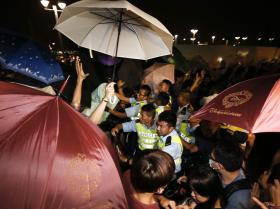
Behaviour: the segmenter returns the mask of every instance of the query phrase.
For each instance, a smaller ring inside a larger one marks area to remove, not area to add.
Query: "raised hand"
[[[75,67],[77,75],[77,79],[81,81],[83,81],[88,75],[89,77],[89,73],[85,74],[83,70],[83,66],[81,62],[79,57],[78,56],[75,62]]]

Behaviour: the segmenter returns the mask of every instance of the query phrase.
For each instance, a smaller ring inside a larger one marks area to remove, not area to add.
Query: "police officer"
[[[169,154],[173,157],[176,167],[175,172],[177,173],[181,171],[181,167],[183,148],[181,140],[175,129],[176,123],[176,114],[170,111],[164,111],[159,115],[157,125],[157,129],[159,136],[160,134],[161,142],[160,141],[161,145],[160,144],[161,149]]]
[[[115,136],[122,128],[124,132],[137,132],[138,138],[138,145],[139,151],[147,149],[158,149],[159,147],[159,137],[156,130],[155,115],[156,115],[155,108],[153,104],[147,104],[142,107],[139,120],[135,120],[128,122],[120,124],[117,124],[111,131],[112,135]]]

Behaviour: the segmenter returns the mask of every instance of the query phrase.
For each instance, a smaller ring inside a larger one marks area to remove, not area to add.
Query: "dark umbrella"
[[[97,208],[95,209],[127,208],[125,196],[118,170],[114,151],[110,142],[104,133],[87,119],[58,97],[54,96],[17,84],[0,82],[0,120],[1,124],[0,131],[0,177],[1,181],[0,192],[0,202],[1,208],[18,209],[88,209]]]
[[[48,49],[44,47],[37,44],[28,38],[12,32],[0,28],[0,58],[1,68],[11,70],[35,79],[47,84],[49,84],[58,81],[64,80],[63,72],[60,66],[56,61],[51,55]]]

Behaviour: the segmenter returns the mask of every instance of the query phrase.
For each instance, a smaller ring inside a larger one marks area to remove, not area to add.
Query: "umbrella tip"
[[[67,85],[68,81],[70,77],[70,75],[68,75],[67,79],[64,81],[61,87],[57,96],[60,96],[64,90],[66,85]]]

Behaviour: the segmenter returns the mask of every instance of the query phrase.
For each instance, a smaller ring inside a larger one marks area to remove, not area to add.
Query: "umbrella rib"
[[[122,22],[125,23],[126,23],[130,25],[138,26],[147,28],[149,27],[139,24],[132,23],[125,21]]]
[[[131,28],[125,23],[122,24],[131,31],[136,34],[137,39],[138,39],[139,41],[138,36],[136,32],[135,29]]]
[[[80,44],[82,44],[85,39],[88,35],[97,25],[102,24],[106,24],[101,22],[106,20],[107,19],[104,19],[99,22],[101,23],[99,23],[95,25],[86,33],[82,39],[81,38]],[[107,24],[109,23],[108,21]],[[112,23],[114,23],[113,21]]]
[[[140,19],[141,19],[141,17],[137,17],[133,18],[129,18],[123,20],[125,21],[133,20]]]
[[[108,17],[94,12],[90,12],[95,15],[103,18],[108,19],[115,21],[117,20],[113,18],[114,17],[117,15],[114,15],[113,13],[113,17],[111,16],[112,17]]]
[[[132,28],[128,27],[130,26],[124,23],[124,26],[128,28],[130,30],[135,33],[137,39],[143,50],[143,48],[144,48],[141,41],[140,40],[138,35],[134,28],[133,29],[132,24],[131,26]]]

